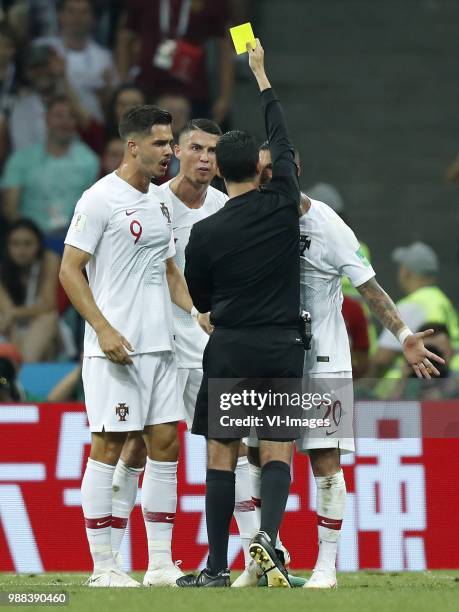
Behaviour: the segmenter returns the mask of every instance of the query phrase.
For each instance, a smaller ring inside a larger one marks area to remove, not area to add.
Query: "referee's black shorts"
[[[218,406],[209,405],[208,379],[240,378],[247,379],[302,379],[304,360],[304,347],[297,329],[273,327],[254,327],[240,329],[216,328],[210,337],[203,356],[203,377],[197,398],[192,429],[192,433],[208,437],[209,412],[219,410]]]

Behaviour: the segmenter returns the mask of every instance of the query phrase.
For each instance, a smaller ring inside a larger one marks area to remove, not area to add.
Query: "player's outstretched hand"
[[[254,49],[249,41],[246,46],[249,58],[249,64],[252,71],[256,74],[264,70],[264,50],[261,44],[259,39],[257,37],[255,49]]]
[[[129,355],[126,349],[130,351],[134,350],[126,338],[125,338],[115,329],[112,326],[108,325],[98,332],[98,339],[101,349],[110,361],[122,365],[132,364],[132,360]]]
[[[201,328],[209,335],[213,332],[214,328],[212,324],[210,322],[210,313],[199,313],[197,320]]]
[[[446,363],[443,358],[426,349],[423,339],[434,334],[434,330],[430,329],[425,331],[409,335],[405,340],[403,346],[403,352],[407,361],[412,367],[418,378],[431,378],[431,375],[439,376],[439,372],[433,364],[432,361],[442,364]]]

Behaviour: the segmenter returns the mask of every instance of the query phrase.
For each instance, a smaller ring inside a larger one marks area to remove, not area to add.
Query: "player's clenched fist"
[[[101,349],[110,361],[123,365],[132,364],[132,360],[126,350],[126,348],[130,351],[134,350],[128,341],[115,329],[112,326],[108,325],[97,333],[99,345],[100,345]]]
[[[261,44],[259,39],[257,37],[255,49],[252,47],[251,43],[247,43],[247,49],[249,57],[249,63],[250,67],[255,74],[260,71],[264,70],[264,50]]]

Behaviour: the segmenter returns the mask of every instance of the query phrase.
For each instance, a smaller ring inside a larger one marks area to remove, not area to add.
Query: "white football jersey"
[[[172,207],[173,230],[175,241],[175,261],[183,272],[185,265],[185,249],[188,243],[192,226],[197,222],[207,217],[221,209],[228,199],[227,195],[209,185],[203,206],[197,209],[189,208],[171,191],[170,181],[160,186],[167,194],[167,198]],[[201,368],[203,352],[208,340],[208,336],[201,328],[194,318],[184,310],[172,304],[177,364],[181,368]]]
[[[360,245],[354,233],[335,212],[325,203],[312,199],[309,211],[300,218],[300,260],[301,304],[303,309],[311,313],[313,336],[311,350],[305,352],[305,373],[352,371],[351,357],[348,336],[342,313],[343,296],[341,286],[341,276],[348,276],[353,286],[357,287],[375,276],[375,272],[361,250]]]
[[[90,287],[98,307],[113,327],[119,331],[132,345],[135,354],[174,350],[171,301],[167,282],[165,260],[175,255],[170,211],[159,188],[151,184],[148,193],[142,193],[112,172],[98,181],[84,193],[76,206],[74,216],[64,242],[93,255],[86,267]],[[86,322],[84,345],[84,356],[103,356],[95,330]]]

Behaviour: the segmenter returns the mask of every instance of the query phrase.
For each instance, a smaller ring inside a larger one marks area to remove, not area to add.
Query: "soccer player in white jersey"
[[[165,462],[169,473],[178,453],[177,422],[184,417],[182,405],[177,400],[176,382],[177,373],[173,341],[171,300],[189,313],[193,307],[184,278],[173,258],[175,251],[170,212],[159,189],[151,184],[151,178],[163,176],[172,154],[171,115],[153,106],[139,106],[123,115],[119,128],[124,144],[124,156],[119,169],[100,180],[84,193],[78,203],[67,236],[60,274],[61,283],[74,306],[86,320],[83,369],[86,408],[91,431],[91,449],[81,488],[82,506],[94,570],[87,585],[135,587],[138,583],[120,570],[113,554],[111,539],[120,517],[114,518],[112,494],[115,468],[128,432],[143,432],[148,454],[148,458],[142,493],[144,514],[156,512],[157,482],[149,475],[156,465]],[[206,315],[198,315],[202,325],[206,324]]]
[[[175,245],[175,261],[182,271],[185,265],[185,251],[193,224],[220,210],[228,199],[227,195],[209,185],[216,174],[215,148],[221,131],[217,124],[207,119],[193,119],[184,126],[175,147],[175,154],[181,163],[178,175],[160,188],[171,211]],[[178,372],[178,392],[183,401],[188,427],[192,423],[197,395],[202,379],[202,356],[208,337],[190,314],[173,304],[174,331]],[[158,498],[156,512],[150,513],[146,520],[149,526],[149,567],[144,579],[144,585],[155,586],[175,585],[175,581],[183,573],[172,563],[171,550],[172,532],[176,509],[176,499],[167,494],[167,475],[157,473],[158,487],[163,487],[162,495]],[[124,517],[128,516],[134,506],[139,479],[145,460],[144,442],[140,436],[131,434],[124,447],[115,472],[116,494]],[[249,466],[246,451],[242,447],[236,470],[236,500],[234,513],[243,547],[246,567],[251,561],[248,549],[250,541],[258,526],[255,507],[251,499]],[[117,520],[114,548],[119,549],[125,526]],[[244,572],[233,585],[237,587],[245,581]]]
[[[302,307],[310,313],[312,321],[312,348],[305,353],[305,375],[311,378],[333,379],[333,388],[340,387],[337,393],[343,393],[343,410],[349,418],[340,420],[338,413],[332,428],[325,430],[325,436],[305,436],[297,442],[297,449],[309,455],[317,487],[317,512],[319,551],[314,571],[304,588],[336,588],[336,560],[339,537],[345,509],[346,487],[340,460],[340,452],[354,452],[355,448],[352,433],[352,371],[350,349],[345,323],[341,313],[342,301],[341,279],[345,274],[357,289],[381,324],[399,339],[405,357],[419,377],[430,377],[431,373],[439,375],[431,360],[443,363],[442,359],[425,349],[423,341],[433,330],[413,334],[404,323],[392,300],[376,281],[374,270],[363,254],[355,234],[327,204],[311,199],[302,193],[300,216],[301,297]],[[271,180],[272,170],[269,146],[265,143],[260,149],[261,181],[265,183]],[[343,384],[335,384],[341,380]]]

